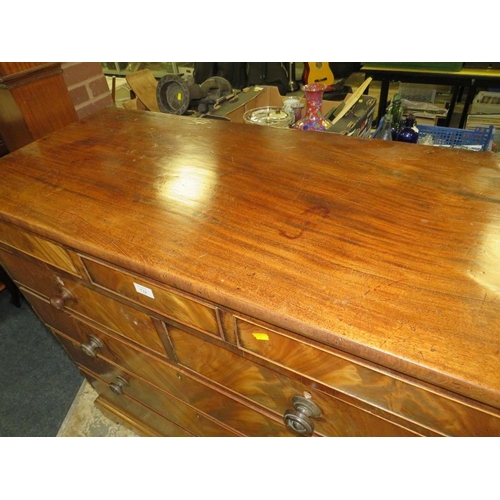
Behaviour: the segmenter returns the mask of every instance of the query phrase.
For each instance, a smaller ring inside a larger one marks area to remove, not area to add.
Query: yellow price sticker
[[[269,339],[269,338],[268,334],[260,332],[256,332],[252,334],[255,338],[257,340],[263,340],[268,341]]]

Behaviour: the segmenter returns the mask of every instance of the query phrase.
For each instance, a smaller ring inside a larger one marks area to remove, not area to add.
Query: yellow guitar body
[[[304,69],[303,80],[305,84],[319,83],[327,85],[333,85],[334,81],[334,75],[330,67],[328,62],[308,62],[304,64]]]

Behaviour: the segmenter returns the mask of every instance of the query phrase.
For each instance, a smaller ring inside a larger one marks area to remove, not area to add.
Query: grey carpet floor
[[[39,319],[24,299],[20,308],[14,307],[10,302],[10,294],[5,290],[0,293],[0,437],[55,437],[82,383],[83,378],[63,348],[47,328]]]

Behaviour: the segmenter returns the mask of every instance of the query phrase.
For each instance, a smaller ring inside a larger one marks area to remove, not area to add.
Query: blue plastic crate
[[[432,137],[433,145],[473,150],[486,151],[491,149],[494,132],[494,126],[481,126],[471,130],[463,129],[458,129],[445,127],[420,125],[416,124],[419,131],[419,143],[425,135],[429,135]]]
[[[419,125],[417,119],[417,127],[419,131],[419,143],[427,135],[431,135],[433,145],[437,146],[457,148],[478,151],[486,151],[491,150],[495,130],[493,125],[487,126],[479,126],[472,130],[444,127],[423,125]],[[376,130],[370,137],[377,138],[385,118],[383,116]]]

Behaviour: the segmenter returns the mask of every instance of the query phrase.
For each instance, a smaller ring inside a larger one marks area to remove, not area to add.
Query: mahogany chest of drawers
[[[500,436],[500,269],[500,163],[495,155],[343,137],[325,133],[284,130],[143,112],[110,109],[67,127],[0,159],[0,263],[100,395],[95,402],[146,436]]]

